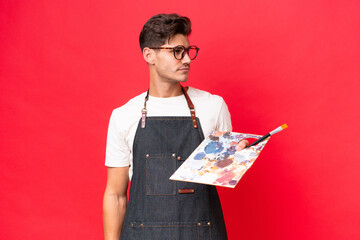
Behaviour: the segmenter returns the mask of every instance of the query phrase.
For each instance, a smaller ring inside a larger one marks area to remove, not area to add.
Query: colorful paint
[[[259,139],[262,135],[245,134],[241,133],[216,131],[206,138],[169,179],[173,180],[191,182],[234,188],[244,174],[252,165],[259,155],[269,138],[252,147],[240,151],[236,150],[236,147],[239,142],[244,139],[251,138]]]

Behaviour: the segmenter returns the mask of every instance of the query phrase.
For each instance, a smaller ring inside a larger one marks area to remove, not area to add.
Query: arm
[[[107,167],[107,182],[103,200],[103,218],[104,232],[105,240],[119,240],[124,220],[127,204],[127,190],[129,178],[128,172],[130,167]]]
[[[217,124],[217,129],[219,129],[223,131],[232,131],[231,117],[227,106],[225,102],[222,99],[222,104],[221,106]],[[238,151],[244,149],[245,147],[249,145],[249,144],[248,140],[244,139],[245,140],[242,140],[237,144],[236,149]]]

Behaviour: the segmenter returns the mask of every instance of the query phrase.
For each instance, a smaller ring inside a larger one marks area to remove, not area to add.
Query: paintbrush
[[[287,124],[284,124],[282,125],[269,133],[263,136],[257,140],[246,147],[244,149],[248,148],[257,144],[263,141],[267,138],[274,134],[279,132],[287,128],[288,127]]]

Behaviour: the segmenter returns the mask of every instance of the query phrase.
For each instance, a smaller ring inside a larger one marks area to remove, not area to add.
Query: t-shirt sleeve
[[[219,131],[232,131],[231,116],[227,106],[224,100],[222,98],[221,101],[221,105],[220,109],[216,126],[216,130]]]
[[[129,147],[126,141],[125,131],[120,129],[122,125],[121,120],[119,113],[114,110],[111,115],[109,123],[107,139],[106,148],[106,152],[105,165],[109,167],[125,167],[130,165],[130,156],[131,152]]]

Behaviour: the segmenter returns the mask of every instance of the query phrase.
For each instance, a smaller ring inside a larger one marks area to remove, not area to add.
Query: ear
[[[149,64],[154,64],[155,57],[155,53],[154,50],[147,47],[144,48],[142,53],[143,53],[144,60]]]

